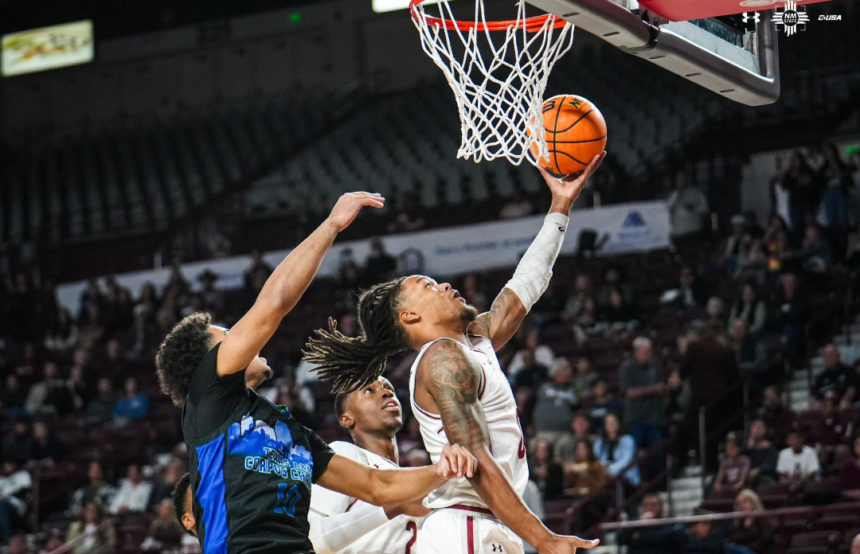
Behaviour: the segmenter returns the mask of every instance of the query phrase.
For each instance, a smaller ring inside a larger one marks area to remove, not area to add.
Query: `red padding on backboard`
[[[648,0],[639,0],[640,5],[658,16],[671,21],[684,21],[757,11],[771,10],[785,5],[784,0]],[[796,4],[801,5],[825,2],[830,0],[798,0]]]

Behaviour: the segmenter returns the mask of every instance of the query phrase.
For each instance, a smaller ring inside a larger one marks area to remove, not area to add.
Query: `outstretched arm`
[[[594,158],[584,172],[561,179],[555,178],[543,168],[538,167],[552,193],[552,205],[541,230],[522,258],[512,278],[494,301],[490,311],[481,315],[470,325],[469,333],[486,337],[491,340],[495,349],[499,350],[509,341],[530,309],[545,291],[552,276],[552,268],[560,251],[569,221],[569,214],[575,201],[585,186],[588,178],[596,171],[605,157],[605,152]]]
[[[222,376],[238,372],[246,368],[272,336],[283,318],[296,304],[316,274],[323,259],[338,234],[349,226],[364,206],[379,208],[384,206],[384,198],[377,193],[356,192],[341,195],[328,218],[277,267],[265,284],[252,308],[232,328],[222,341],[218,354],[217,373]]]
[[[458,446],[452,446],[445,449],[438,464],[419,468],[389,469],[382,470],[373,468],[337,454],[333,456],[325,471],[317,481],[321,486],[354,498],[379,506],[399,505],[421,499],[451,478],[469,477],[476,472],[477,461],[466,449]]]
[[[477,458],[480,469],[470,481],[478,493],[497,517],[517,534],[536,548],[542,554],[571,554],[578,548],[591,548],[597,545],[597,541],[587,541],[574,537],[562,537],[554,534],[528,509],[504,472],[491,454],[488,447],[488,434],[485,417],[478,399],[481,372],[467,355],[463,346],[455,340],[442,340],[435,343],[429,348],[421,362],[419,370],[423,383],[436,403],[449,442],[466,447]]]

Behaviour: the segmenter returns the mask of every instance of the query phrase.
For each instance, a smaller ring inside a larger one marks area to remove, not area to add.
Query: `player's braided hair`
[[[315,365],[314,370],[322,380],[332,380],[334,393],[346,394],[368,385],[378,379],[384,371],[387,357],[399,353],[408,347],[408,341],[404,330],[399,323],[398,312],[402,302],[401,286],[406,278],[402,277],[375,285],[361,294],[358,303],[358,322],[362,331],[361,336],[355,338],[349,337],[337,330],[335,321],[329,318],[329,329],[315,330],[316,338],[309,339],[303,352],[305,360]]]

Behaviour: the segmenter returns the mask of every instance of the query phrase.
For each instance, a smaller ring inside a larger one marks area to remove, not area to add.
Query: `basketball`
[[[559,177],[569,175],[583,171],[593,158],[605,150],[607,139],[607,127],[603,116],[597,107],[585,98],[573,95],[559,95],[544,101],[542,111],[549,157],[540,159],[539,163],[554,175]],[[533,145],[532,154],[537,157],[537,148]]]

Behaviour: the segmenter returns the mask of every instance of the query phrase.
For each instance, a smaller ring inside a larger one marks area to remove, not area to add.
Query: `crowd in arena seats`
[[[693,462],[689,451],[699,449],[698,408],[709,404],[706,450],[710,474],[715,475],[704,509],[723,509],[756,504],[746,490],[757,491],[766,508],[828,497],[860,498],[860,443],[852,441],[858,422],[857,391],[860,381],[856,352],[825,343],[840,329],[847,308],[857,308],[848,292],[856,289],[856,234],[839,218],[842,195],[821,188],[823,212],[809,206],[804,216],[824,215],[823,224],[813,217],[773,218],[763,230],[749,213],[733,219],[722,240],[704,239],[691,250],[680,240],[674,250],[612,257],[561,258],[551,285],[517,335],[499,355],[517,399],[530,453],[531,476],[547,503],[581,506],[581,532],[614,508],[616,485],[629,497],[663,471],[666,452],[675,455],[677,465]],[[229,325],[250,306],[272,269],[256,254],[239,291],[221,291],[212,272],[191,284],[176,267],[161,291],[150,285],[131,292],[111,277],[90,280],[76,314],[57,304],[53,281],[35,271],[20,271],[0,285],[0,396],[4,433],[0,482],[0,540],[20,547],[19,531],[29,533],[25,551],[34,551],[59,538],[85,537],[75,552],[90,552],[102,541],[120,541],[123,551],[137,552],[146,539],[150,550],[176,541],[165,500],[185,465],[176,407],[156,389],[152,357],[163,335],[182,317],[200,309],[212,312],[216,321]],[[327,390],[300,361],[299,350],[312,330],[334,315],[343,333],[359,333],[354,317],[355,289],[392,276],[398,261],[376,240],[369,259],[342,258],[337,280],[315,283],[266,349],[279,377],[263,392],[331,440],[342,438]],[[810,410],[794,414],[787,399],[786,370],[803,368],[822,345],[824,370],[812,380]],[[509,269],[462,276],[455,284],[468,300],[484,311],[509,277]],[[408,418],[400,438],[402,464],[421,465],[428,462],[415,422]],[[703,526],[680,532],[689,552],[706,551],[719,526]],[[726,528],[720,538],[755,551],[752,520],[741,529]],[[389,375],[403,396],[411,358],[408,354],[391,361]],[[737,383],[748,385],[750,428],[742,427],[743,398]],[[645,497],[643,517],[661,517],[652,497]],[[715,435],[716,422],[737,422]]]

